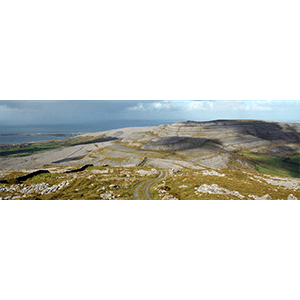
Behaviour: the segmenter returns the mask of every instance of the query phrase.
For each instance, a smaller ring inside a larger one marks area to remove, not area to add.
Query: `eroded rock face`
[[[300,151],[300,146],[298,145],[300,141],[300,124],[296,123],[281,123],[261,121],[223,120],[206,122],[193,122],[195,121],[179,122],[174,124],[158,126],[148,133],[132,134],[122,141],[125,143],[141,142],[146,143],[140,148],[146,150],[181,150],[197,148],[209,141],[214,143],[222,148],[230,151],[240,149],[256,149],[256,151],[268,151],[275,155],[282,155],[282,153]],[[275,146],[271,149],[266,149],[273,143],[277,144],[282,143],[291,144],[288,146],[281,145]]]

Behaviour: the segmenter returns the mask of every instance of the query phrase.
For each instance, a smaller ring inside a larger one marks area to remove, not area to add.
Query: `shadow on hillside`
[[[214,143],[212,144],[216,147],[222,145],[222,142],[216,139],[198,138],[182,136],[171,136],[167,137],[162,137],[158,138],[154,141],[150,142],[146,144],[141,148],[142,150],[163,151],[181,151],[189,149],[199,148],[203,146],[205,144],[209,142]]]
[[[279,124],[275,122],[270,122],[255,120],[248,121],[230,120],[218,120],[202,123],[204,129],[209,130],[210,127],[217,125],[221,126],[220,131],[222,127],[222,131],[226,131],[226,128],[236,131],[239,134],[247,135],[251,135],[264,140],[272,141],[283,140],[289,143],[300,143],[300,136],[298,132],[292,127],[287,123],[284,128]]]
[[[74,157],[66,158],[59,160],[51,162],[54,164],[57,163],[63,163],[72,161],[76,160],[80,160],[84,158],[86,156],[84,155],[82,156],[78,156]]]
[[[72,144],[72,146],[83,145],[98,143],[110,141],[117,140],[119,140],[119,138],[115,137],[108,137],[104,138],[100,138],[89,141],[76,143],[74,144]]]

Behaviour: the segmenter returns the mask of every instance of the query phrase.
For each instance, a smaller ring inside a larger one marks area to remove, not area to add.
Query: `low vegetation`
[[[300,170],[300,155],[295,155],[291,157],[287,157],[283,158],[264,154],[245,152],[238,153],[244,158],[248,159],[255,166],[259,172],[266,174],[282,176],[287,177],[299,178]]]
[[[266,181],[260,180],[254,177],[261,174],[254,172],[247,172],[240,170],[232,170],[224,169],[217,171],[225,175],[222,177],[206,175],[206,176],[200,171],[195,171],[185,169],[172,176],[169,175],[164,181],[165,183],[162,188],[164,190],[168,193],[181,200],[207,200],[218,199],[227,200],[231,199],[236,200],[240,199],[236,196],[232,195],[203,193],[200,195],[195,194],[195,188],[205,184],[209,185],[216,184],[231,191],[237,191],[245,197],[244,199],[253,199],[248,195],[254,195],[260,197],[262,197],[267,194],[273,199],[286,199],[291,194],[295,195],[298,198],[300,198],[300,191],[292,188],[286,188],[282,186],[271,185]],[[151,194],[154,199],[161,199],[156,189],[154,189],[162,183],[158,181],[151,189]]]
[[[66,147],[72,147],[72,146],[88,144],[113,140],[113,138],[107,137],[103,135],[94,137],[86,136],[84,137],[82,136],[60,140],[45,141],[32,143],[25,143],[5,145],[0,145],[0,156],[26,156],[42,152],[61,148]]]
[[[19,193],[11,193],[7,192],[1,193],[1,197],[14,196],[18,196],[22,199],[27,200],[42,200],[65,200],[69,199],[78,200],[82,199],[93,200],[102,199],[101,194],[108,193],[112,193],[116,198],[121,199],[129,200],[133,199],[134,191],[137,185],[146,180],[151,178],[155,178],[155,175],[151,176],[140,176],[136,171],[141,169],[136,167],[128,168],[117,168],[92,166],[81,172],[75,173],[51,173],[41,174],[22,182],[22,186],[28,186],[46,183],[50,186],[57,185],[64,181],[68,181],[71,183],[68,186],[55,192],[42,195],[39,193],[35,193],[29,194],[25,197]],[[16,176],[22,175],[25,173],[18,172],[14,172],[5,177],[10,183],[1,185],[4,187],[10,186],[17,183],[12,179]],[[143,170],[150,171],[150,167],[144,167]],[[109,187],[112,185],[116,185],[118,187]]]
[[[24,195],[17,192],[6,192],[1,193],[1,197],[13,196],[17,199],[31,200],[65,200],[69,199],[78,200],[82,199],[91,200],[100,200],[104,198],[102,195],[106,193],[111,193],[115,198],[119,199],[130,200],[134,198],[134,191],[139,184],[146,182],[142,186],[146,187],[147,182],[155,181],[157,174],[152,174],[149,176],[141,176],[135,171],[140,170],[151,171],[150,167],[130,167],[126,168],[120,167],[104,167],[92,166],[81,172],[75,173],[52,173],[40,174],[21,183],[23,187],[47,183],[50,187],[66,181],[71,183],[67,186],[62,188],[57,191],[42,195],[38,192]],[[184,168],[174,174],[169,173],[167,177],[160,179],[151,186],[150,193],[151,197],[155,200],[162,199],[164,195],[171,195],[180,200],[210,200],[214,199],[227,200],[231,199],[236,200],[241,199],[236,196],[229,194],[214,194],[204,193],[196,194],[195,189],[204,184],[210,185],[216,184],[220,187],[233,191],[237,191],[245,197],[244,199],[252,199],[251,195],[261,197],[267,194],[273,199],[287,199],[290,193],[300,199],[300,193],[297,186],[286,187],[282,185],[269,184],[265,179],[270,179],[270,176],[264,176],[257,172],[224,169],[218,171],[222,176],[203,175],[203,170],[193,170]],[[8,187],[14,184],[13,178],[23,174],[20,172],[14,172],[6,176],[10,183],[1,185],[3,187]],[[142,187],[138,195],[140,199],[147,199]],[[163,195],[156,190],[159,185],[161,190],[165,191]]]

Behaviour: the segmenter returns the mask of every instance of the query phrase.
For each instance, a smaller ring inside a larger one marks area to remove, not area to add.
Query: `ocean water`
[[[156,126],[163,124],[171,124],[179,121],[168,121],[146,120],[120,120],[118,121],[105,121],[94,123],[75,124],[35,125],[0,125],[0,144],[9,144],[24,143],[40,141],[60,139],[70,138],[73,135],[77,135],[81,133],[92,132],[104,131],[114,129],[129,127]],[[70,136],[59,136],[59,134],[65,134]],[[27,134],[39,134],[37,135],[25,135]],[[53,134],[58,134],[57,136]]]

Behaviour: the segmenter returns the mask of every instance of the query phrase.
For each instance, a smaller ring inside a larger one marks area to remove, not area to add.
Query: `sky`
[[[300,101],[282,101],[274,100],[262,101],[238,100],[228,101],[202,100],[192,101],[186,100],[182,101],[176,100],[160,101],[140,100],[124,100],[114,101],[110,100],[94,101],[60,101],[54,100],[44,101],[16,101],[10,100],[8,101],[0,100],[0,124],[5,125],[50,124],[69,124],[92,123],[100,121],[115,120],[141,120],[184,121],[189,120],[200,121],[204,121],[220,119],[252,119],[272,121],[295,122],[300,122]]]

